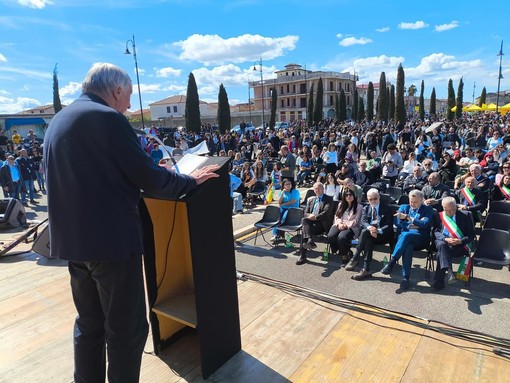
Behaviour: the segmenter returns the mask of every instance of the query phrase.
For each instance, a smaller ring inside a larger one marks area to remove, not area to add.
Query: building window
[[[296,99],[293,99],[293,107],[296,107]]]
[[[328,105],[332,106],[333,104],[333,97],[334,96],[330,95],[330,104]]]
[[[300,83],[300,93],[302,94],[307,92],[306,85],[306,83],[302,83],[301,85]]]
[[[171,107],[166,107],[167,113],[171,113]]]
[[[282,98],[281,102],[281,106],[283,109],[284,105],[284,101]]]
[[[293,94],[297,93],[296,92],[296,86],[297,85],[293,84]]]
[[[287,84],[287,93],[290,93],[290,86],[291,85]]]
[[[329,85],[330,83],[330,89],[328,90],[333,91],[334,91],[333,81],[330,81]]]
[[[290,106],[290,100],[291,99],[287,98],[287,106]]]
[[[173,106],[173,112],[176,113],[177,113],[177,106]]]
[[[350,105],[350,96],[347,96],[347,105]]]
[[[282,85],[280,89],[280,94],[283,94],[284,93],[284,89]]]
[[[350,85],[351,84],[347,83],[347,92],[350,92]]]

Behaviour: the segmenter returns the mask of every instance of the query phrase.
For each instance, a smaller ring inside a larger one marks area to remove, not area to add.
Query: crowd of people
[[[314,249],[313,236],[322,233],[326,235],[331,254],[338,255],[347,270],[355,270],[359,262],[363,266],[352,278],[360,281],[371,276],[370,266],[374,245],[389,243],[392,251],[389,261],[381,271],[386,274],[391,272],[395,263],[401,258],[403,264],[401,288],[408,289],[413,250],[424,248],[430,241],[431,230],[436,233],[433,242],[440,254],[434,285],[437,289],[443,288],[446,273],[451,284],[455,279],[451,259],[461,254],[467,245],[473,242],[471,227],[466,228],[464,216],[471,216],[475,224],[481,221],[490,201],[510,201],[510,117],[487,114],[465,115],[460,120],[427,122],[412,118],[405,122],[389,123],[378,122],[342,123],[327,119],[309,128],[304,121],[293,122],[284,130],[258,130],[237,134],[228,132],[222,135],[216,131],[205,127],[201,135],[194,135],[195,141],[206,140],[211,155],[231,156],[231,191],[233,199],[233,214],[240,213],[251,204],[250,193],[256,183],[263,183],[266,187],[265,202],[270,203],[272,198],[280,207],[282,221],[290,207],[298,207],[304,202],[303,243],[297,265],[307,263],[307,251]],[[400,190],[401,198],[389,202],[381,199],[389,188]],[[301,202],[295,192],[297,187],[308,187],[314,194]],[[450,222],[458,222],[464,237],[457,238]],[[280,241],[282,235],[275,230],[272,241]],[[358,239],[357,246],[351,250],[352,239]]]
[[[0,157],[3,161],[0,166],[0,184],[3,190],[5,198],[14,198],[18,200],[25,206],[38,204],[35,198],[37,193],[45,193],[45,168],[43,158],[43,150],[39,140],[32,130],[28,130],[27,136],[23,137],[14,129],[10,138],[7,135],[5,131],[0,132]],[[34,183],[37,182],[37,189]]]

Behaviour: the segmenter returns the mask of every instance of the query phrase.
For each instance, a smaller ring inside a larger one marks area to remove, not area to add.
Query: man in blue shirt
[[[12,198],[19,199],[20,195],[21,185],[21,177],[19,169],[17,164],[13,155],[9,155],[7,159],[4,163],[0,169],[0,183],[4,191],[4,196]]]

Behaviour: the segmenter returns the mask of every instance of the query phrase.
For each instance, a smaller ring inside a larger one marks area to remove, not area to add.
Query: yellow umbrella
[[[456,105],[450,109],[452,110],[450,111],[455,112],[457,108],[457,106]]]
[[[482,108],[475,104],[472,104],[465,108],[465,111],[470,112],[475,112],[482,111]]]
[[[487,105],[487,109],[485,110],[496,110],[496,106],[497,107],[495,103],[491,103]]]
[[[510,103],[507,104],[499,108],[500,110],[509,111],[510,111]]]

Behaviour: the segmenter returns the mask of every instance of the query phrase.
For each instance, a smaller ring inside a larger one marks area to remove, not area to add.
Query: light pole
[[[249,118],[251,124],[252,122],[251,105],[251,96],[250,87],[250,83],[248,80],[248,100],[249,114]]]
[[[127,40],[126,43],[126,47],[125,54],[131,54],[131,53],[128,48],[129,43],[131,43],[133,51],[133,55],[135,63],[135,67],[137,80],[138,92],[140,109],[141,115],[142,129],[144,129],[145,128],[144,121],[143,109],[141,96],[140,85],[138,68],[137,61],[136,51],[135,38],[134,33],[132,39]]]
[[[256,65],[259,65],[260,67],[261,88],[262,92],[262,126],[264,129],[264,122],[265,118],[264,113],[265,115],[264,98],[264,88],[263,79],[262,62],[262,58],[260,58],[260,60],[255,61],[254,64],[253,70],[256,71],[257,71]]]
[[[496,109],[496,113],[498,113],[499,104],[500,86],[500,82],[502,78],[503,80],[502,69],[502,56],[504,55],[503,52],[502,48],[503,46],[503,41],[502,39],[500,51],[497,56],[500,56],[499,67],[498,83],[497,96]]]

